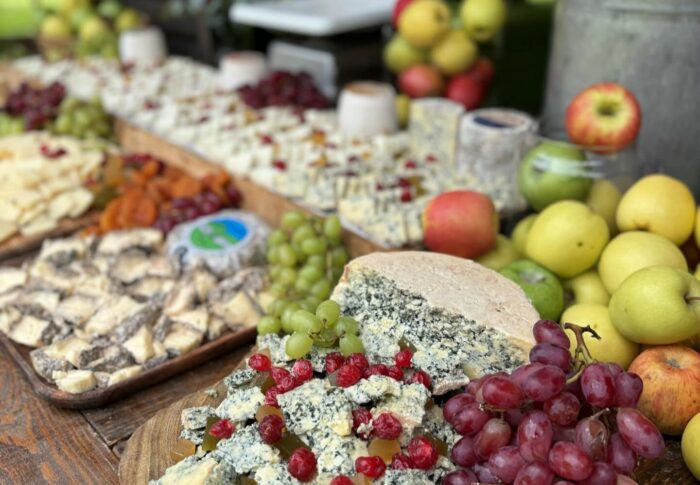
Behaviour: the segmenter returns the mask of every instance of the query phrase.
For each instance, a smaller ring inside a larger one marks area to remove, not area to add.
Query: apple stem
[[[694,296],[692,297],[685,297],[686,302],[694,301],[698,301],[700,300],[700,296]]]

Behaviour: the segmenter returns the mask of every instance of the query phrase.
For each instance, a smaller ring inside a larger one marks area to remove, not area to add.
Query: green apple
[[[521,254],[525,254],[526,245],[530,230],[537,217],[537,214],[531,214],[518,222],[511,233],[511,238],[517,250]]]
[[[115,21],[115,30],[119,33],[137,28],[143,24],[143,20],[139,12],[134,9],[130,8],[124,8],[117,17]]]
[[[442,0],[417,0],[410,3],[404,8],[399,17],[398,28],[399,33],[415,48],[428,48],[437,44],[450,30],[451,18],[451,13],[447,4]]]
[[[511,263],[521,258],[521,254],[517,250],[514,244],[510,239],[503,235],[497,235],[496,246],[488,252],[475,259],[476,262],[491,269],[498,271]]]
[[[518,260],[506,266],[500,270],[501,274],[515,282],[523,290],[543,319],[557,320],[563,311],[563,289],[557,277],[548,270],[529,260]]]
[[[80,6],[73,9],[70,13],[68,17],[70,22],[70,25],[74,32],[78,32],[81,26],[85,21],[85,20],[94,15],[94,10],[89,6]]]
[[[79,29],[79,37],[81,41],[88,42],[105,36],[110,33],[109,27],[103,19],[98,16],[93,14],[84,20]]]
[[[607,305],[609,301],[610,296],[603,283],[598,273],[594,268],[579,275],[564,281],[563,284],[564,289],[571,300],[571,304],[596,304]]]
[[[59,15],[48,15],[42,22],[40,28],[40,36],[43,37],[53,39],[71,39],[71,32],[70,27],[66,21]]]
[[[401,128],[405,128],[408,124],[410,118],[411,98],[404,94],[398,94],[395,99],[395,104],[397,119],[398,123]]]
[[[462,30],[452,30],[436,45],[430,50],[430,61],[435,66],[444,74],[449,76],[466,71],[476,62],[479,52],[478,47],[474,41],[468,37],[466,33]]]
[[[505,0],[466,0],[462,5],[460,12],[460,17],[463,25],[470,37],[480,42],[485,42],[491,40],[501,29],[505,22],[507,14],[507,8]]]
[[[426,63],[427,57],[427,51],[413,47],[406,39],[399,34],[395,34],[386,46],[384,50],[384,61],[389,70],[396,74],[400,73],[413,65]]]
[[[584,200],[588,194],[592,184],[592,179],[585,176],[584,166],[581,162],[585,160],[583,152],[570,144],[548,141],[544,141],[529,151],[520,163],[517,175],[518,185],[522,194],[533,209],[540,211],[552,203],[565,199]]]
[[[611,320],[619,332],[628,339],[642,344],[659,345],[670,344],[682,341],[700,334],[700,282],[686,271],[666,266],[653,266],[641,269],[626,278],[612,295],[609,306]]]
[[[102,0],[99,4],[97,8],[99,15],[105,18],[112,19],[116,18],[118,14],[119,14],[123,7],[118,0]]]

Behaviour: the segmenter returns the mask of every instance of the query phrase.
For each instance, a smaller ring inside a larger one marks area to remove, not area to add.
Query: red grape
[[[534,410],[524,416],[517,430],[517,442],[521,455],[526,461],[531,462],[539,460],[546,461],[552,442],[553,431],[551,423],[545,412]]]
[[[473,443],[473,438],[469,436],[464,436],[455,443],[451,451],[451,459],[454,464],[465,468],[471,466],[479,461],[479,457],[475,454]]]
[[[450,398],[445,404],[443,408],[443,415],[445,419],[448,423],[453,424],[453,420],[456,414],[460,411],[467,405],[475,402],[474,398],[471,394],[465,393],[460,393]]]
[[[565,442],[559,442],[554,444],[549,453],[548,461],[549,465],[554,472],[561,477],[571,480],[579,481],[587,478],[592,473],[593,463],[588,454],[573,443]]]
[[[554,474],[546,464],[542,462],[534,462],[527,465],[520,470],[515,479],[514,485],[550,485],[554,479]]]
[[[622,438],[619,433],[614,433],[610,438],[607,453],[607,462],[611,464],[619,473],[631,473],[634,469],[637,462],[637,455],[627,444]]]
[[[472,468],[478,479],[478,483],[485,484],[498,484],[500,481],[491,471],[487,466],[479,464],[475,464]]]
[[[468,393],[473,396],[477,396],[476,395],[483,382],[483,379],[472,379],[468,384],[466,388],[467,393]]]
[[[615,382],[611,373],[605,365],[600,363],[593,363],[586,366],[580,378],[582,391],[587,402],[596,407],[604,408],[615,405]]]
[[[490,413],[481,410],[479,403],[473,403],[466,406],[454,416],[452,425],[457,433],[464,435],[474,435],[482,429],[484,425],[491,417]]]
[[[555,484],[552,485],[577,485],[567,480],[559,480],[553,483]]]
[[[521,388],[525,379],[531,374],[535,371],[545,366],[539,363],[531,363],[522,366],[518,368],[511,374],[510,379],[517,385]]]
[[[562,426],[568,426],[575,423],[581,408],[579,400],[571,393],[567,392],[563,392],[544,402],[543,409],[547,414],[553,423]]]
[[[567,383],[564,390],[576,396],[579,401],[584,401],[584,397],[582,392],[579,378]],[[567,380],[571,376],[567,375]]]
[[[470,470],[456,470],[449,473],[443,477],[441,481],[441,485],[471,485],[478,480],[475,474]]]
[[[621,408],[617,410],[616,421],[619,433],[630,448],[643,457],[650,459],[655,459],[663,455],[665,446],[663,438],[657,428],[651,421],[638,411],[632,408]]]
[[[565,427],[554,425],[553,428],[553,442],[564,441],[575,442],[576,431],[574,426],[569,427]]]
[[[523,416],[523,412],[519,409],[511,409],[504,412],[503,416],[506,421],[512,427],[517,428]]]
[[[564,373],[560,368],[550,365],[546,365],[541,368],[534,371],[525,379],[521,386],[525,396],[535,401],[545,401],[560,393],[563,389],[566,383],[566,377]]]
[[[523,394],[519,387],[507,377],[501,376],[495,376],[487,379],[480,390],[486,403],[497,408],[505,410],[519,407],[523,400]]]
[[[613,362],[607,362],[602,364],[608,368],[608,369],[613,377],[617,377],[617,375],[622,373],[623,372],[624,372],[623,368],[618,364]]]
[[[568,350],[570,346],[570,342],[568,337],[560,325],[556,322],[549,320],[540,320],[533,326],[533,334],[537,343],[550,343],[552,344]]]
[[[529,358],[532,363],[538,362],[547,365],[553,365],[560,368],[565,372],[569,371],[571,367],[571,355],[569,350],[550,343],[541,343],[534,346],[530,351]]]
[[[493,418],[488,421],[474,438],[473,443],[474,450],[479,457],[485,459],[499,449],[505,446],[509,443],[511,436],[511,428],[503,419],[497,418]]]
[[[493,474],[506,483],[512,483],[520,470],[526,463],[522,457],[517,446],[505,446],[490,456],[487,465]]]
[[[609,437],[609,431],[603,422],[596,418],[589,417],[580,421],[576,426],[576,434],[575,441],[576,445],[588,454],[595,461],[604,460],[607,454],[607,448]]]
[[[617,478],[617,484],[615,485],[638,485],[638,483],[629,477],[625,475],[618,475]]]
[[[618,407],[636,407],[640,396],[643,390],[643,380],[636,374],[628,372],[620,372],[615,378],[615,385],[616,389],[615,404]]]
[[[592,472],[585,480],[579,482],[579,485],[616,485],[617,481],[617,473],[613,467],[607,463],[603,462],[594,462]]]

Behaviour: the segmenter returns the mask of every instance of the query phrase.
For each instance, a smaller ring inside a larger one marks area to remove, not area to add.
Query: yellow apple
[[[404,38],[399,34],[395,34],[385,47],[383,54],[384,61],[389,70],[397,75],[413,65],[426,63],[427,57],[427,51],[415,48]]]
[[[450,76],[467,70],[474,64],[478,57],[478,48],[475,42],[467,36],[463,30],[452,30],[436,45],[430,50],[430,57],[431,63],[437,67],[443,74]]]
[[[480,42],[485,42],[491,40],[500,30],[503,26],[505,22],[507,14],[507,8],[505,0],[465,0],[460,11],[460,18],[465,29],[469,36]]]
[[[581,326],[590,325],[599,335],[601,339],[595,339],[591,334],[584,334],[584,341],[593,358],[605,362],[614,362],[626,369],[639,352],[639,345],[623,337],[612,324],[607,306],[593,303],[582,303],[573,305],[565,310],[560,319],[562,324],[571,323]],[[574,334],[569,330],[565,330],[571,342],[570,350],[573,356],[576,346],[576,340]]]
[[[620,233],[606,246],[601,255],[598,267],[599,274],[607,290],[612,294],[627,277],[642,268],[653,266],[668,266],[688,271],[686,259],[680,249],[667,239],[653,233],[638,231]]]
[[[48,15],[42,22],[40,26],[40,36],[43,37],[53,39],[71,39],[71,32],[70,27],[66,21],[59,15]]]
[[[570,278],[583,272],[594,266],[609,239],[609,231],[605,220],[580,201],[564,200],[550,205],[541,212],[533,224],[527,239],[526,252],[528,257],[542,265],[562,278]]]
[[[700,247],[700,206],[697,210],[696,217],[695,227],[694,231],[694,235],[696,244]]]
[[[419,49],[432,47],[438,43],[450,30],[451,17],[450,9],[443,0],[415,0],[403,9],[399,18],[398,29],[400,34],[414,47]]]
[[[683,433],[681,444],[682,455],[686,465],[696,479],[700,480],[700,413],[698,413],[688,423]]]
[[[538,214],[531,214],[518,222],[513,230],[511,234],[511,238],[517,250],[521,254],[525,254],[527,240],[532,226]]]
[[[498,234],[496,242],[496,246],[488,252],[475,259],[475,261],[489,268],[497,271],[517,260],[520,259],[521,256],[515,247],[514,243],[504,235]]]
[[[609,228],[611,236],[617,233],[617,226],[615,221],[617,208],[622,197],[620,190],[611,182],[605,179],[601,179],[593,182],[585,202],[592,209],[604,218]]]
[[[609,305],[611,320],[619,332],[628,339],[642,344],[661,345],[680,342],[700,334],[700,282],[686,271],[666,266],[652,266],[637,271],[624,280],[611,297]]]
[[[565,290],[573,295],[573,300],[572,304],[590,303],[595,304],[607,305],[611,297],[602,282],[598,273],[594,268],[583,273],[563,282],[563,286]]]
[[[654,174],[645,177],[636,182],[623,196],[619,204],[616,215],[616,222],[620,231],[643,230],[658,234],[668,239],[677,245],[683,244],[693,232],[696,214],[696,207],[693,195],[686,184],[674,178],[660,174]]]

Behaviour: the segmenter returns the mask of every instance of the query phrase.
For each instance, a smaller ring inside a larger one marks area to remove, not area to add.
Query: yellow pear
[[[497,237],[496,246],[491,250],[475,259],[475,261],[493,270],[497,271],[522,257],[511,240],[502,234],[498,234]]]
[[[700,247],[700,207],[698,207],[696,215],[696,219],[695,226],[694,235],[696,244]]]
[[[565,310],[561,317],[561,323],[572,323],[583,327],[589,325],[597,332],[601,339],[596,339],[589,333],[584,334],[584,341],[593,358],[605,362],[614,362],[626,369],[639,352],[639,345],[622,336],[612,324],[607,306],[599,304],[587,303],[573,305]],[[576,346],[576,339],[574,333],[569,330],[565,331],[571,342],[570,350],[573,356]]]
[[[680,249],[667,239],[653,233],[640,231],[623,232],[617,236],[606,246],[601,255],[598,267],[599,274],[608,292],[612,294],[627,277],[640,269],[652,266],[668,266],[684,270],[688,269],[686,260]]]
[[[525,254],[527,239],[531,228],[537,217],[537,214],[531,214],[518,222],[513,230],[511,234],[511,239],[517,250],[520,254]]]
[[[697,480],[700,480],[700,412],[689,421],[684,430],[681,441],[681,446],[682,456],[686,465]]]
[[[572,294],[573,298],[572,304],[589,303],[607,305],[609,301],[610,296],[603,283],[598,273],[594,268],[570,279],[563,281],[563,287],[567,292]]]
[[[611,182],[604,179],[594,181],[584,202],[597,213],[603,217],[608,225],[611,236],[617,233],[616,216],[617,208],[622,197],[620,190]]]
[[[605,220],[582,202],[570,200],[563,200],[550,205],[541,212],[533,224],[527,239],[526,253],[529,258],[542,265],[562,278],[571,278],[589,269],[594,266],[609,239],[609,231]]]
[[[645,177],[636,182],[623,196],[619,204],[616,215],[616,222],[620,231],[643,230],[658,234],[668,239],[677,245],[683,244],[692,233],[695,225],[696,211],[696,205],[693,195],[687,185],[680,181],[666,175],[654,174]]]
[[[460,11],[460,18],[465,29],[469,36],[479,42],[485,42],[491,40],[501,29],[505,22],[507,14],[507,6],[505,0],[465,0]]]
[[[478,48],[475,42],[467,36],[466,32],[462,30],[452,30],[433,47],[430,52],[430,57],[431,63],[437,67],[443,74],[450,76],[467,70],[474,64],[478,57]]]
[[[409,4],[401,13],[399,19],[398,28],[400,35],[404,38],[414,47],[419,49],[432,47],[438,43],[450,30],[451,17],[450,9],[443,0],[416,0]]]

